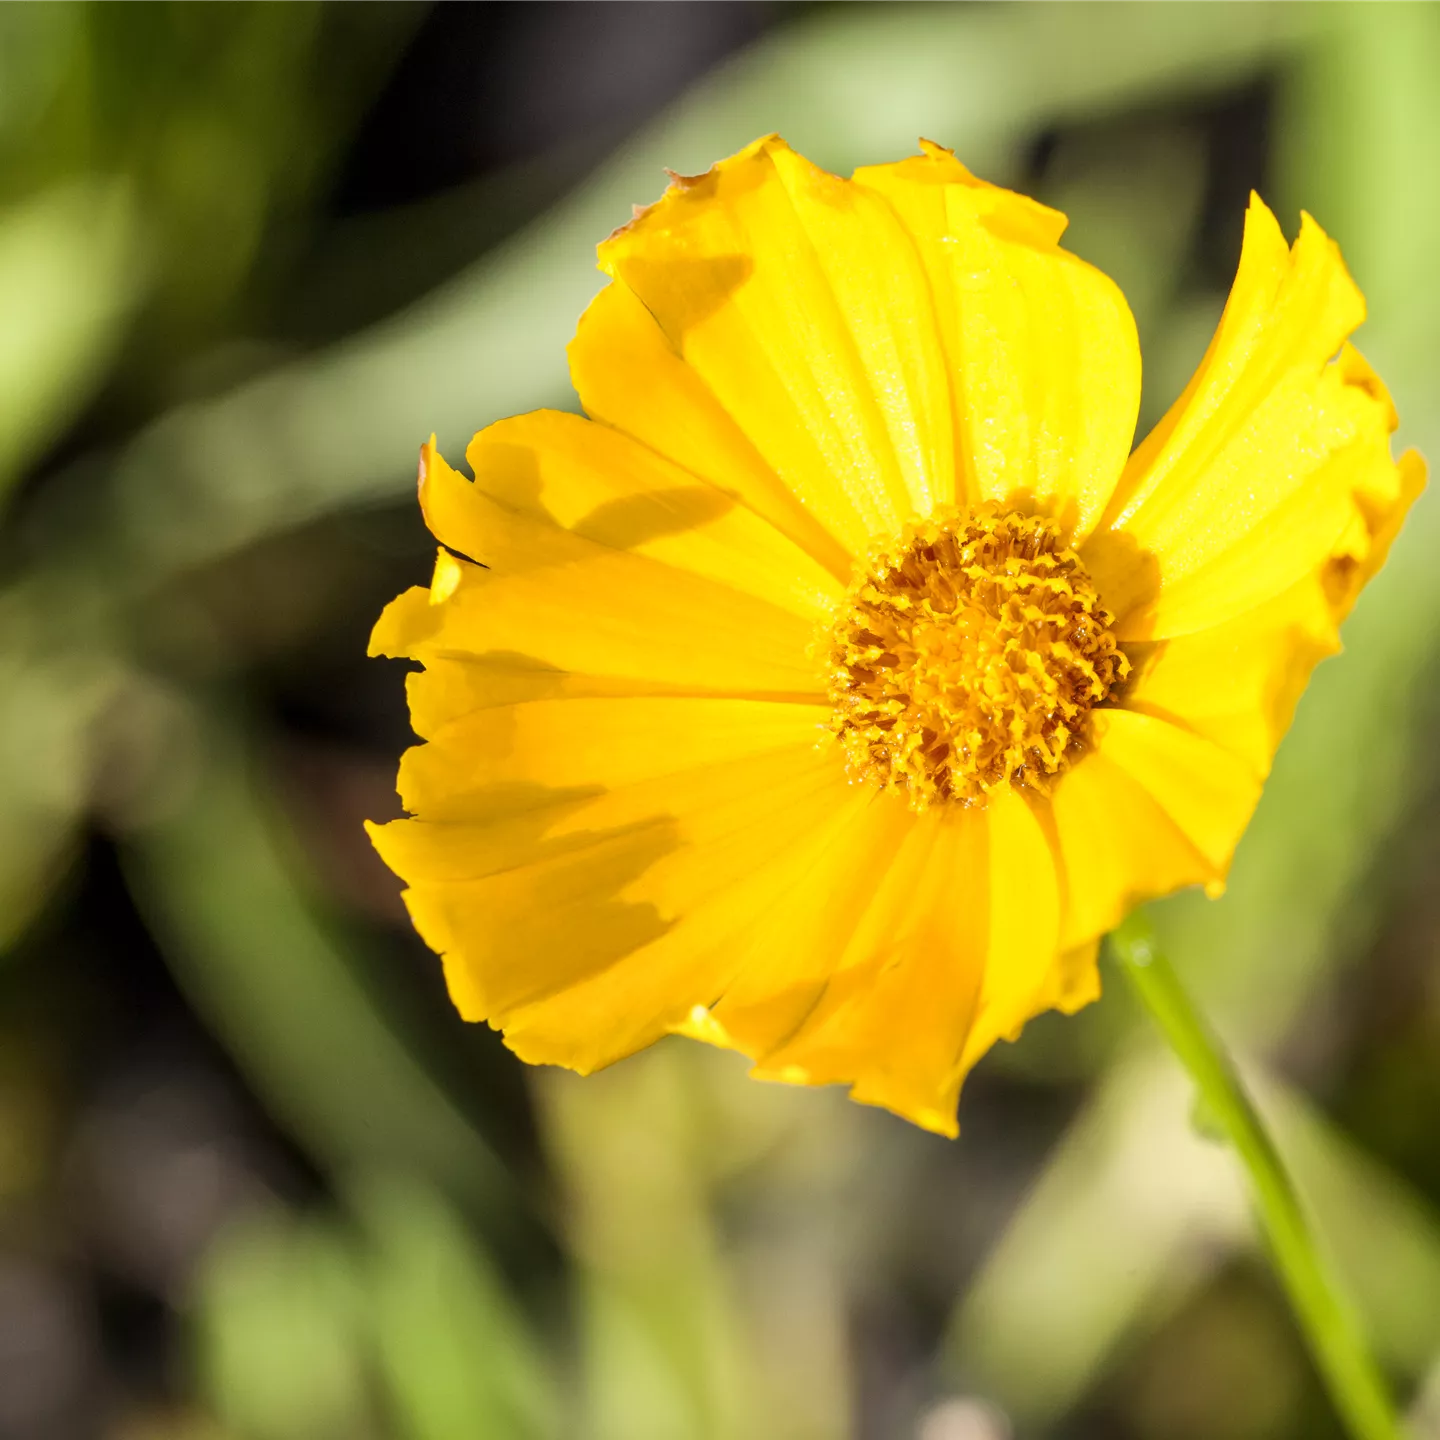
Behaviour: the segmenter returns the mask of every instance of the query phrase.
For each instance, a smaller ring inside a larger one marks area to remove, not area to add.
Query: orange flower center
[[[1061,546],[1058,526],[1046,518],[983,511],[971,514],[940,515],[911,527],[897,542],[873,555],[869,570],[853,583],[827,641],[833,721],[852,775],[904,793],[915,810],[940,802],[975,804],[1005,782],[1044,790],[1084,746],[1090,710],[1107,699],[1130,671],[1093,584],[1076,553]]]

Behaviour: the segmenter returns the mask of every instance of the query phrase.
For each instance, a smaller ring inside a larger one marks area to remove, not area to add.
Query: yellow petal
[[[666,927],[651,905],[627,901],[624,891],[678,843],[674,826],[660,818],[599,834],[584,846],[552,846],[526,866],[499,869],[478,879],[436,882],[417,872],[403,895],[416,928],[427,944],[441,955],[451,999],[464,1019],[502,1024],[511,1008],[563,987],[658,938]],[[380,842],[392,831],[422,823],[398,821],[377,833]]]
[[[1340,649],[1333,608],[1318,578],[1308,576],[1262,606],[1224,624],[1196,633],[1130,649],[1135,668],[1125,691],[1125,706],[1194,731],[1245,761],[1257,778],[1264,779],[1316,663]]]
[[[1235,284],[1210,349],[1186,391],[1131,458],[1101,527],[1081,552],[1124,639],[1166,638],[1215,626],[1264,603],[1342,553],[1364,559],[1369,516],[1394,508],[1402,480],[1388,453],[1394,409],[1365,362],[1341,343],[1364,317],[1364,304],[1334,245],[1307,215],[1293,249],[1287,247],[1272,213],[1253,196]]]
[[[1214,894],[1220,894],[1233,852],[1259,798],[1261,779],[1248,763],[1203,736],[1159,718],[1126,710],[1095,711],[1091,750],[1058,780],[1049,800],[1049,821],[1062,874],[1063,914],[1061,949],[1085,945],[1114,927],[1133,906],[1191,884],[1203,884]]]
[[[474,437],[465,456],[475,476],[474,486],[508,509],[553,523],[601,546],[643,556],[715,581],[816,622],[827,617],[844,588],[804,550],[730,496],[612,428],[563,412],[542,411],[497,423]],[[435,484],[466,484],[451,472],[436,475]]]
[[[1101,941],[1097,938],[1064,951],[1059,955],[1051,969],[1037,1009],[1057,1009],[1068,1016],[1074,1014],[1100,997],[1102,991],[1097,959]]]
[[[1024,1022],[1049,1006],[1049,992],[1055,987],[1060,920],[1060,892],[1054,859],[1046,835],[1030,805],[1012,788],[999,793],[986,810],[989,844],[989,918],[985,970],[978,1012],[962,1055],[961,1074],[967,1073],[998,1039],[1017,1039]]]
[[[794,1034],[818,1002],[886,873],[920,819],[895,796],[873,792],[867,787],[850,787],[855,803],[847,806],[844,822],[802,877],[788,886],[783,903],[774,907],[755,928],[726,983],[708,998],[705,1016],[689,1016],[681,1031],[736,1050],[758,1060],[772,1053]]]
[[[950,389],[920,257],[893,212],[876,194],[820,170],[771,136],[693,179],[677,179],[663,198],[600,246],[600,267],[630,289],[655,318],[666,339],[743,431],[768,466],[851,554],[862,554],[874,536],[896,534],[906,519],[948,501],[954,492]]]
[[[442,541],[492,569],[443,555],[444,583],[437,591],[411,590],[387,607],[372,634],[371,653],[411,657],[423,661],[475,658],[503,668],[627,679],[636,692],[794,696],[822,694],[824,685],[808,652],[815,633],[814,620],[708,577],[644,555],[615,549],[498,503],[429,453],[423,494],[428,522]],[[440,718],[428,716],[427,730]]]
[[[558,670],[522,656],[503,654],[483,657],[447,656],[426,650],[425,668],[405,676],[412,729],[427,740],[454,720],[480,710],[540,700],[659,697],[678,698],[700,694],[694,687],[622,676],[585,674]],[[799,694],[768,697],[789,702],[804,698]],[[760,698],[753,692],[745,698]]]
[[[1123,709],[1108,709],[1094,712],[1092,742],[1096,754],[1139,785],[1194,847],[1208,868],[1204,879],[1218,893],[1235,847],[1259,798],[1261,781],[1248,764],[1212,741],[1164,720]]]
[[[981,813],[933,809],[912,827],[882,878],[823,991],[796,1033],[755,1067],[756,1076],[794,1083],[850,1083],[852,1099],[886,1107],[937,1133],[955,1135],[961,1056],[978,1003],[984,972],[988,916],[983,877],[987,872],[985,825]],[[956,883],[966,875],[975,877],[976,905]]]
[[[1092,944],[1141,902],[1189,885],[1217,880],[1218,870],[1207,862],[1152,795],[1107,756],[1093,748],[1057,781],[1049,800],[1050,821],[1063,887],[1063,920],[1060,944],[1066,952]],[[1064,1007],[1064,991],[1051,1003]]]
[[[526,1058],[590,1070],[651,1040],[713,994],[737,963],[736,936],[784,899],[785,887],[847,806],[865,799],[845,785],[835,752],[808,748],[740,758],[558,798],[553,791],[524,813],[496,813],[456,825],[398,821],[373,833],[384,857],[411,882],[406,899],[424,937],[445,956],[447,977],[462,1012],[506,1028],[508,1041]]]
[[[1369,511],[1365,517],[1368,534],[1359,555],[1342,553],[1332,559],[1321,577],[1336,621],[1342,621],[1349,613],[1364,586],[1381,568],[1411,506],[1423,490],[1427,480],[1427,467],[1423,457],[1412,449],[1402,455],[1397,465],[1399,483],[1397,492],[1389,504]]]
[[[763,752],[817,747],[825,737],[829,713],[825,706],[728,698],[621,697],[544,700],[478,710],[441,727],[426,744],[411,748],[402,758],[398,786],[406,810],[430,818],[461,818],[490,811],[495,788],[538,785],[565,791],[573,788],[610,789]]]
[[[955,384],[958,464],[963,499],[1039,508],[1059,519],[1074,543],[1088,534],[1103,513],[1130,449],[1140,395],[1140,359],[1134,321],[1114,282],[1057,245],[1066,217],[1031,200],[975,179],[948,151],[926,143],[923,156],[855,172],[857,183],[886,196],[920,246]]]
[[[828,982],[793,1035],[761,1059],[756,1071],[761,1077],[810,1083],[849,1082],[854,1100],[884,1106],[939,1134],[956,1134],[955,1109],[964,1076],[999,1037],[1011,1037],[1048,1002],[1054,983],[1059,917],[1056,873],[1045,835],[1024,800],[1012,791],[999,795],[987,810],[929,810],[907,834],[878,883]]]
[[[839,875],[855,876],[859,858],[874,850],[875,833],[866,823],[871,799],[832,773],[830,785],[798,794],[793,776],[785,778],[783,803],[752,790],[748,797],[750,822],[726,835],[702,834],[697,826],[687,825],[694,842],[668,854],[632,887],[632,893],[652,898],[660,915],[675,914],[673,922],[654,942],[506,1017],[507,1043],[526,1060],[590,1070],[622,1056],[668,1031],[743,1051],[751,1048],[726,1028],[714,999],[733,987],[738,973],[762,970],[772,959],[781,968],[768,979],[778,995],[787,993],[785,982],[808,954],[820,953],[831,928],[816,900],[843,907],[847,899],[825,883]],[[738,809],[742,802],[732,785],[731,802]]]
[[[584,312],[569,350],[571,379],[588,415],[635,438],[688,473],[703,478],[775,526],[842,583],[848,583],[854,563],[852,554],[771,468],[700,377],[673,348],[654,317],[629,288],[617,280],[606,287]]]

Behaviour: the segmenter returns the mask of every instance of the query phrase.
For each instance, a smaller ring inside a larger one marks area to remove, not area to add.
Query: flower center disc
[[[1090,709],[1106,700],[1130,669],[1111,632],[1112,621],[1077,555],[1061,546],[1058,526],[1046,518],[983,512],[922,521],[873,558],[869,572],[853,583],[829,638],[830,698],[834,706],[834,725],[852,775],[904,793],[915,810],[944,800],[974,805],[1007,781],[1043,791],[1084,745]]]

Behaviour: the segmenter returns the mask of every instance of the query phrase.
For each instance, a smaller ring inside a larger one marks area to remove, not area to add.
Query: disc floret
[[[912,526],[894,542],[877,550],[850,588],[829,637],[829,690],[836,730],[853,776],[905,794],[916,810],[938,802],[978,803],[1007,783],[1047,792],[1051,780],[1084,749],[1091,709],[1104,703],[1129,673],[1129,661],[1116,645],[1112,624],[1079,557],[1061,544],[1060,526],[1046,517],[985,511],[938,515]]]

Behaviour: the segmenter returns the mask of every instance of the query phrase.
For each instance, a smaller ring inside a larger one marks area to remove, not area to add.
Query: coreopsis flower
[[[1391,461],[1394,412],[1382,383],[1347,341],[1365,308],[1335,246],[1307,216],[1292,247],[1258,197],[1250,203],[1237,277],[1215,337],[1189,387],[1133,453],[1141,363],[1132,315],[1114,283],[1059,245],[1066,218],[1038,202],[978,180],[944,149],[835,178],[771,137],[669,190],[599,247],[608,284],[583,315],[569,358],[585,417],[548,410],[491,425],[469,445],[469,481],[427,444],[420,462],[420,504],[440,546],[432,582],[393,601],[375,628],[371,652],[420,661],[408,694],[419,745],[403,757],[398,786],[410,817],[371,830],[465,1018],[490,1022],[523,1059],[591,1071],[673,1032],[743,1051],[765,1079],[850,1085],[853,1097],[952,1135],[961,1080],[992,1044],[1049,1007],[1072,1012],[1098,995],[1097,942],[1136,902],[1197,883],[1217,893],[1300,693],[1424,481],[1418,455]]]

